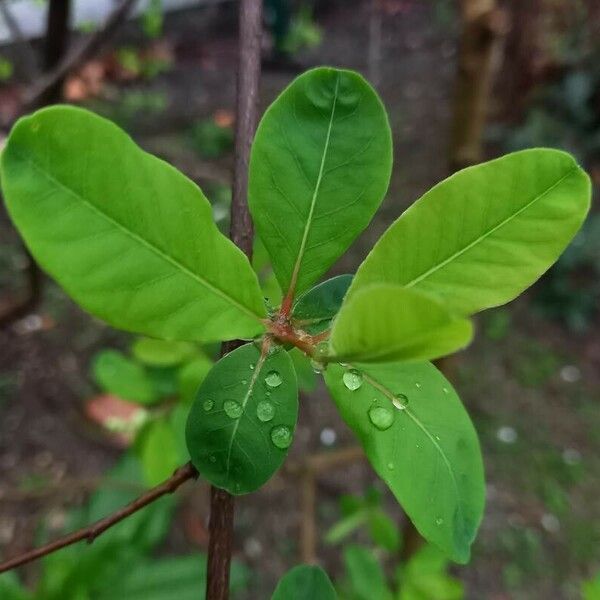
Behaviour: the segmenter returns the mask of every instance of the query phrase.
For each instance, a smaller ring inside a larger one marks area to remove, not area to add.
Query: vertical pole
[[[251,259],[253,242],[253,228],[247,202],[248,167],[251,146],[258,120],[258,104],[261,63],[262,0],[240,0],[239,23],[239,46],[237,84],[237,107],[234,168],[230,237],[235,244]],[[229,577],[233,540],[234,498],[228,492],[213,487],[211,490],[206,598],[210,600],[227,600],[229,596]],[[240,345],[238,341],[223,343],[222,354],[226,354]]]

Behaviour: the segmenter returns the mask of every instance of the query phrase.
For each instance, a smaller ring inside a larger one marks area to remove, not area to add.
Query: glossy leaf
[[[299,350],[294,348],[289,351],[289,355],[293,363],[297,378],[299,390],[305,392],[310,392],[315,390],[317,383],[317,376],[312,366],[309,358]]]
[[[472,325],[469,320],[451,315],[439,301],[424,294],[397,285],[382,284],[369,286],[358,291],[342,308],[334,323],[330,341],[333,356],[344,362],[357,360],[364,362],[409,361],[432,359],[448,354],[467,345],[472,337]]]
[[[186,177],[159,159],[144,152],[121,130],[110,122],[82,109],[59,106],[44,109],[18,121],[12,131],[1,161],[2,188],[11,217],[37,261],[87,310],[116,327],[159,338],[208,341],[255,336],[263,330],[260,320],[265,314],[262,296],[256,277],[243,253],[215,228],[209,203],[199,189]]]
[[[271,600],[337,600],[337,595],[333,586],[328,576],[324,570],[317,566],[307,565],[299,565],[287,572],[284,577],[280,580]]]
[[[301,75],[278,97],[265,114],[258,129],[252,150],[249,178],[249,203],[258,233],[270,255],[274,270],[284,292],[291,289],[297,296],[315,283],[367,225],[380,204],[387,190],[392,164],[391,134],[384,107],[373,89],[357,73],[329,68],[318,68]]]
[[[149,424],[142,433],[139,442],[139,453],[146,485],[155,486],[169,477],[180,464],[180,453],[175,432],[170,422],[163,419],[157,419]]]
[[[265,483],[282,464],[292,440],[298,412],[298,393],[296,376],[288,353],[281,348],[274,348],[264,356],[254,344],[247,344],[235,350],[217,362],[202,384],[190,412],[186,429],[187,446],[193,463],[204,478],[235,495],[253,491]]]
[[[352,281],[353,275],[340,275],[325,281],[304,293],[297,301],[293,309],[293,318],[297,326],[314,335],[327,329],[330,325],[331,321],[339,311],[346,293]]]
[[[325,373],[326,383],[343,418],[358,437],[373,468],[386,483],[424,538],[437,546],[456,562],[465,563],[469,558],[471,545],[482,517],[484,502],[484,484],[482,460],[477,435],[456,393],[440,372],[430,363],[382,364],[342,366],[330,364]]]
[[[120,352],[112,350],[105,350],[98,353],[94,358],[92,365],[92,373],[96,382],[104,391],[124,399],[144,404],[152,404],[160,399],[158,393],[143,366],[128,358]]]
[[[347,298],[366,285],[383,282],[398,284],[438,296],[451,311],[466,315],[510,301],[539,278],[556,260],[582,224],[590,205],[590,180],[570,155],[556,150],[535,149],[518,152],[459,172],[434,187],[412,206],[386,231],[357,272]]]

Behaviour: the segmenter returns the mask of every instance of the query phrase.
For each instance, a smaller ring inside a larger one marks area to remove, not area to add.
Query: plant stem
[[[230,238],[251,260],[253,244],[253,226],[247,203],[248,169],[251,146],[258,120],[258,101],[261,64],[262,0],[241,0],[239,15],[239,38],[237,88],[237,106],[235,154],[231,216]],[[212,487],[211,492],[206,600],[227,600],[229,596],[229,577],[233,540],[234,498],[228,492]],[[227,354],[242,343],[238,341],[223,343],[222,354]]]

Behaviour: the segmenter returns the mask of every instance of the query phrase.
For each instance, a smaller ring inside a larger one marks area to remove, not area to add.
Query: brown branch
[[[103,26],[88,38],[76,49],[59,62],[55,69],[41,77],[34,87],[27,93],[24,104],[24,112],[37,106],[48,91],[54,87],[72,72],[80,67],[86,62],[98,54],[103,46],[115,33],[124,21],[138,0],[123,0],[108,17]]]
[[[233,189],[232,196],[230,238],[247,256],[251,261],[253,245],[253,228],[247,202],[248,167],[251,147],[258,120],[258,106],[260,71],[261,67],[262,0],[241,0],[239,14],[239,39],[237,85],[237,105]],[[212,487],[211,494],[206,596],[207,600],[227,600],[229,596],[229,577],[233,540],[234,498],[228,492]],[[239,340],[223,344],[222,356],[242,344]]]
[[[0,573],[10,570],[30,562],[68,546],[83,540],[91,543],[100,535],[111,527],[165,495],[172,494],[185,482],[198,476],[198,473],[190,462],[175,471],[172,476],[161,484],[151,489],[121,509],[89,526],[81,529],[43,546],[32,550],[0,564]]]

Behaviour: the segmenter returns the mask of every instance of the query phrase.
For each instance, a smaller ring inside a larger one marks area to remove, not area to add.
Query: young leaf
[[[95,380],[102,390],[121,398],[142,404],[152,404],[160,399],[156,389],[148,375],[142,366],[128,358],[120,352],[112,350],[105,350],[98,353],[94,358],[92,365],[92,373]]]
[[[326,330],[330,325],[331,321],[339,311],[346,293],[352,281],[353,275],[340,275],[327,280],[304,293],[297,301],[293,309],[293,318],[297,326],[314,335]]]
[[[386,582],[385,574],[373,552],[366,548],[355,545],[348,545],[344,551],[344,562],[352,594],[351,597],[354,600],[393,600],[393,595]]]
[[[177,444],[176,432],[168,421],[163,419],[157,419],[150,423],[142,433],[140,439],[136,441],[143,470],[145,483],[150,487],[158,484],[170,476],[179,464],[180,454]]]
[[[197,351],[194,345],[186,342],[171,341],[148,338],[138,338],[133,343],[131,349],[133,355],[136,359],[145,364],[154,367],[171,367],[176,366],[182,363]]]
[[[472,325],[469,320],[452,315],[434,298],[397,285],[382,284],[368,286],[358,291],[342,308],[334,323],[330,340],[333,357],[343,361],[382,362],[434,359],[466,346],[472,338]]]
[[[263,330],[260,319],[266,314],[257,278],[243,253],[219,232],[212,220],[211,207],[202,193],[192,182],[166,163],[144,152],[120,129],[108,121],[82,109],[59,106],[44,109],[18,121],[12,131],[1,161],[2,186],[9,212],[35,258],[84,308],[116,327],[160,338],[207,341],[254,336]]]
[[[271,600],[337,600],[337,595],[333,586],[328,576],[324,570],[317,566],[307,565],[299,565],[287,572],[279,582]]]
[[[477,435],[456,393],[438,370],[429,363],[409,364],[399,363],[346,366],[330,364],[325,372],[326,383],[343,418],[358,437],[372,466],[389,487],[424,538],[437,546],[457,562],[464,563],[469,560],[470,548],[483,514],[484,492],[483,466]]]
[[[301,75],[278,97],[265,114],[258,129],[252,150],[249,178],[249,204],[258,232],[270,255],[276,275],[284,291],[291,292],[290,297],[303,292],[319,279],[367,225],[380,204],[388,187],[392,163],[392,146],[390,129],[384,107],[373,89],[357,73],[330,68],[318,68]]]
[[[263,355],[254,344],[247,344],[235,350],[218,361],[202,384],[190,412],[186,428],[187,445],[193,463],[200,473],[213,484],[234,494],[244,494],[255,490],[265,483],[281,465],[291,444],[298,413],[298,393],[296,377],[291,360],[285,350],[277,347]]]
[[[357,272],[346,299],[352,297],[360,288],[373,283],[394,283],[438,296],[452,312],[467,315],[508,302],[537,280],[556,260],[582,224],[590,206],[590,181],[586,174],[567,153],[548,149],[534,149],[514,153],[486,163],[463,170],[438,184],[407,210],[387,231],[377,243]]]

